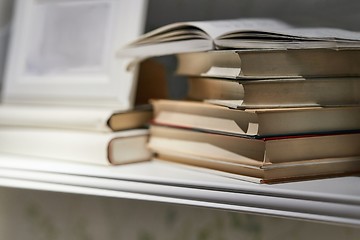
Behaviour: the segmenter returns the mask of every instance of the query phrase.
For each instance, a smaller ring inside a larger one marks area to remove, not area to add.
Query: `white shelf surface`
[[[0,154],[0,186],[18,188],[72,193],[163,202],[222,209],[249,213],[324,222],[360,227],[360,176],[353,176],[327,179],[269,185],[261,185],[180,167],[176,165],[160,161],[153,161],[120,166],[98,166],[67,162],[59,162],[55,160]]]

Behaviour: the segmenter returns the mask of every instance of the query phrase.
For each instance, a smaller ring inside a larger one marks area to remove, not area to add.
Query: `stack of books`
[[[336,29],[298,29],[273,20],[239,20],[183,23],[169,25],[146,34],[118,54],[143,58],[160,55],[174,54],[178,55],[178,74],[187,76],[189,81],[188,101],[158,100],[153,101],[155,116],[151,129],[150,147],[160,159],[188,165],[202,170],[261,183],[271,183],[351,174],[360,172],[360,67],[360,34]]]

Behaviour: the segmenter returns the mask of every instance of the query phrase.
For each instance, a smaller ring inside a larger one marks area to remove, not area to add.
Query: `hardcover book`
[[[245,109],[252,108],[312,107],[317,106],[325,107],[340,106],[356,106],[360,104],[360,77],[350,77],[334,78],[330,77],[324,78],[300,78],[248,80],[232,80],[220,78],[190,77],[188,80],[188,98],[195,100],[201,100],[215,104],[227,106],[233,108]]]
[[[201,102],[187,101],[163,100],[153,101],[154,109],[154,123],[169,126],[179,127],[223,133],[236,136],[247,136],[257,138],[275,136],[298,135],[328,133],[351,132],[360,130],[360,106],[348,107],[319,107],[297,108],[253,109],[236,110]]]
[[[360,69],[357,67],[360,63],[360,49],[336,49],[326,48],[324,49],[265,49],[261,50],[257,49],[239,50],[220,50],[200,52],[184,53],[177,54],[178,61],[177,68],[177,73],[181,75],[194,76],[215,77],[235,79],[245,79],[290,78],[332,77],[343,77],[360,76]]]
[[[360,133],[340,134],[290,136],[258,139],[227,135],[205,131],[196,131],[192,129],[153,125],[151,129],[151,138],[148,146],[155,152],[157,157],[161,159],[228,173],[237,174],[254,178],[261,183],[270,183],[333,176],[360,172],[360,163],[359,159],[360,153]]]

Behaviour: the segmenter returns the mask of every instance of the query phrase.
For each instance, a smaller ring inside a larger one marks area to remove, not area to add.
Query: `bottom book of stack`
[[[0,152],[38,157],[50,158],[55,160],[80,162],[93,164],[110,165],[120,164],[150,160],[151,154],[146,146],[148,137],[148,129],[133,129],[114,132],[101,132],[66,129],[26,127],[6,127],[2,126],[0,129]]]
[[[151,136],[149,146],[156,154],[157,158],[202,168],[204,170],[216,171],[223,175],[237,174],[237,179],[244,175],[243,179],[261,183],[270,183],[319,178],[331,176],[339,176],[347,174],[360,172],[360,133],[329,134],[317,135],[286,136],[282,137],[258,138],[236,136],[203,130],[199,130],[154,124],[150,129]]]

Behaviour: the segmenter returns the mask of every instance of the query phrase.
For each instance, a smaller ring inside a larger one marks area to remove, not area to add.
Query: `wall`
[[[227,240],[233,239],[250,240],[270,240],[287,239],[298,240],[302,239],[335,240],[339,239],[356,240],[360,239],[360,229],[356,229],[347,227],[278,218],[260,216],[187,206],[101,197],[38,191],[0,188],[0,239],[54,240],[93,240],[97,239],[106,240],[122,239],[127,240]]]
[[[156,0],[150,0],[148,14],[147,31],[165,24],[180,21],[239,18],[248,17],[263,17],[276,18],[298,26],[309,26],[338,27],[353,30],[360,30],[358,9],[360,9],[360,2],[353,0],[348,1],[330,0],[272,0],[270,1],[258,0],[174,0],[170,1]]]
[[[5,62],[7,49],[7,46],[10,34],[10,21],[12,14],[12,10],[13,2],[9,0],[0,0],[0,92],[2,88],[2,78],[4,71]],[[1,91],[0,93],[0,98],[1,96]]]

